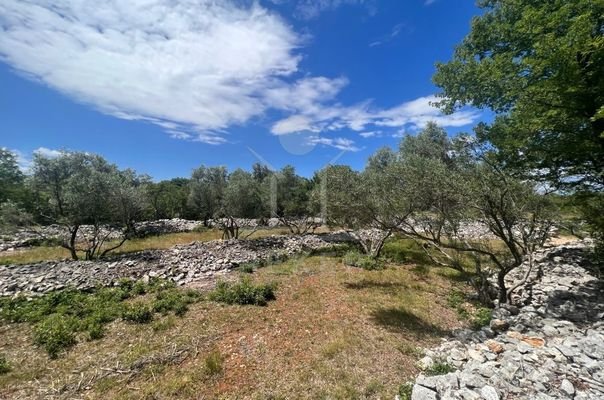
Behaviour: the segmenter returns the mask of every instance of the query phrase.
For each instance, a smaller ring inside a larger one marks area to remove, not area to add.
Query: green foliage
[[[95,226],[91,239],[78,243],[78,250],[83,247],[86,259],[101,257],[120,246],[123,242],[113,247],[103,247],[105,237],[100,230],[101,225],[110,225],[121,228],[125,239],[131,237],[133,222],[142,217],[146,206],[146,200],[144,189],[148,177],[136,175],[132,170],[119,170],[116,165],[110,164],[100,156],[79,152],[62,152],[57,158],[48,158],[36,153],[34,158],[33,171],[34,185],[42,197],[48,199],[49,210],[45,217],[50,222],[61,224],[68,228],[70,235],[62,244],[71,251],[72,258],[77,259],[76,238],[79,227],[85,223]]]
[[[425,374],[429,376],[442,375],[450,373],[455,371],[455,367],[445,362],[441,361],[435,361],[432,366],[425,371]]]
[[[413,383],[408,382],[403,384],[399,386],[398,394],[400,398],[400,400],[411,400],[412,396],[413,387]]]
[[[365,255],[355,251],[349,251],[344,255],[343,259],[343,263],[347,265],[356,267],[361,268],[367,270],[378,270],[383,269],[383,263],[379,260],[367,255]]]
[[[209,295],[209,299],[213,301],[229,304],[252,305],[265,306],[271,300],[275,300],[275,284],[254,284],[249,277],[242,277],[240,281],[236,283],[231,283],[223,281],[218,282],[215,289]]]
[[[153,313],[149,306],[143,303],[133,303],[126,305],[123,309],[122,314],[122,318],[127,321],[143,324],[151,322],[153,319]]]
[[[473,329],[478,330],[485,326],[488,326],[492,318],[492,310],[488,308],[481,307],[472,315],[471,320],[471,325]]]
[[[167,313],[171,311],[178,315],[182,315],[188,310],[188,305],[200,300],[201,296],[197,291],[176,289],[173,282],[154,279],[147,284],[141,281],[121,280],[117,286],[101,288],[89,293],[71,289],[57,291],[29,300],[24,297],[8,298],[0,298],[0,319],[10,322],[26,322],[34,325],[34,342],[46,350],[51,357],[57,357],[61,351],[75,344],[77,333],[85,333],[87,339],[94,340],[102,338],[105,333],[105,325],[119,318],[136,323],[150,323],[153,319],[153,312]],[[143,301],[125,302],[128,300],[146,293],[155,293],[155,298],[151,305]]]
[[[77,320],[73,317],[60,314],[52,314],[36,325],[34,329],[34,343],[44,348],[52,359],[57,358],[60,352],[76,344],[76,338],[75,334],[78,324]]]
[[[7,358],[4,354],[0,354],[0,375],[5,374],[11,371],[12,369],[10,364]]]
[[[247,264],[240,265],[238,269],[239,271],[243,273],[252,274],[254,271],[254,264],[250,263],[245,263]]]
[[[522,172],[543,173],[545,178],[568,187],[591,187],[591,191],[597,191],[604,182],[604,71],[604,38],[602,31],[603,2],[587,0],[564,1],[485,0],[478,2],[483,12],[473,19],[471,31],[456,49],[452,60],[447,63],[438,63],[434,82],[443,89],[441,105],[449,112],[468,103],[476,107],[489,107],[498,114],[492,125],[481,124],[476,131],[480,138],[495,145],[498,156],[505,160],[508,167],[517,167]]]
[[[166,314],[172,310],[176,315],[180,316],[184,315],[188,310],[188,306],[193,303],[198,301],[201,297],[199,292],[192,290],[186,290],[184,291],[173,288],[158,292],[152,305],[153,311]]]

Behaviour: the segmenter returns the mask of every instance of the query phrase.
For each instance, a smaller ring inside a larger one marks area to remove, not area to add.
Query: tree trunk
[[[499,294],[498,296],[499,304],[503,304],[507,303],[507,290],[505,282],[505,277],[507,273],[508,272],[504,270],[500,270],[497,275],[498,285]]]
[[[72,259],[74,260],[78,260],[78,258],[76,250],[76,243],[77,233],[79,229],[79,225],[76,225],[71,229],[69,242],[68,246],[63,246],[66,247],[70,251]]]

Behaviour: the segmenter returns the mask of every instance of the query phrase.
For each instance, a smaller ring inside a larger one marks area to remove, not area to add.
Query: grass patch
[[[384,268],[383,263],[379,260],[369,256],[360,253],[355,251],[349,251],[344,255],[342,260],[345,265],[353,266],[367,270],[379,270]]]
[[[483,327],[488,325],[492,317],[492,311],[488,308],[482,307],[479,303],[467,301],[465,293],[458,289],[452,289],[447,298],[447,303],[451,308],[455,309],[461,319],[469,321],[471,328],[475,330],[479,330]]]
[[[204,357],[204,373],[208,376],[215,376],[221,374],[223,371],[224,358],[218,350],[214,350]]]
[[[176,320],[174,316],[170,315],[166,317],[161,319],[159,319],[154,321],[151,326],[154,332],[162,332],[167,331],[171,329],[176,326]]]
[[[4,354],[0,354],[0,375],[5,374],[11,371],[11,366],[7,358]]]
[[[429,376],[443,375],[456,371],[455,367],[445,362],[440,361],[436,361],[430,368],[425,371],[425,374]]]
[[[54,292],[30,300],[24,297],[0,299],[0,319],[9,322],[25,322],[33,325],[33,335],[34,343],[45,349],[51,358],[57,358],[61,352],[76,344],[80,335],[89,340],[101,339],[105,333],[105,325],[119,318],[136,323],[150,323],[153,319],[153,312],[166,313],[173,310],[177,316],[187,312],[187,305],[197,301],[202,297],[198,292],[190,290],[181,290],[174,288],[173,283],[157,280],[153,280],[148,283],[123,280],[115,287],[100,288],[90,293],[70,289]],[[155,293],[156,297],[151,306],[144,300],[131,302],[128,300],[146,293]]]
[[[275,285],[271,283],[265,284],[255,284],[247,277],[243,277],[238,283],[231,283],[223,281],[218,282],[215,289],[209,294],[208,298],[213,301],[229,304],[252,305],[265,306],[270,301],[275,299]]]

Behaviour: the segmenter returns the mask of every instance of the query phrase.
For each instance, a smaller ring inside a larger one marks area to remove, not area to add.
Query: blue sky
[[[451,133],[466,131],[488,114],[467,108],[447,117],[429,104],[437,90],[431,82],[435,62],[450,59],[454,46],[468,33],[471,17],[479,12],[472,1],[424,0],[266,0],[262,1],[156,0],[66,0],[58,4],[52,0],[10,1],[0,3],[0,117],[2,122],[0,146],[17,151],[25,166],[35,150],[51,156],[60,148],[98,153],[123,168],[130,167],[159,179],[188,175],[200,164],[248,168],[259,159],[277,169],[289,163],[306,177],[332,160],[361,169],[369,155],[382,145],[396,146],[402,134],[415,132],[431,119],[441,124]]]

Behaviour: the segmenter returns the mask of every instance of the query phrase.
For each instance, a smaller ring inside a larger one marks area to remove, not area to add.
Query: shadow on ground
[[[371,313],[372,319],[377,323],[394,332],[398,332],[411,333],[417,335],[442,336],[449,334],[449,332],[423,319],[408,311],[397,308],[381,308]]]

